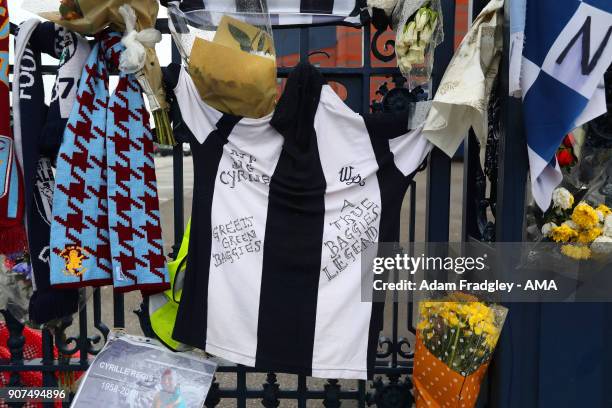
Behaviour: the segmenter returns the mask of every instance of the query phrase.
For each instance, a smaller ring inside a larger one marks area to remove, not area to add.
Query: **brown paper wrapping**
[[[260,118],[274,111],[276,96],[276,64],[274,59],[251,54],[243,51],[216,43],[196,38],[190,56],[188,69],[201,97],[205,102],[219,111],[249,118]]]
[[[134,9],[137,19],[137,30],[155,27],[159,6],[157,0],[79,0],[79,7],[85,17],[73,20],[63,20],[59,11],[40,13],[42,17],[75,32],[85,35],[95,35],[110,25],[113,31],[125,32],[125,25],[123,19],[118,10],[121,5],[128,4]],[[162,77],[160,65],[154,49],[147,49],[145,68],[145,75],[155,94],[160,105],[164,109],[168,109],[165,94],[162,83]]]
[[[269,54],[275,54],[272,38],[267,32],[257,27],[239,20],[226,15],[221,19],[214,36],[213,42],[235,49],[241,49],[241,44],[232,33],[232,28],[237,29],[248,36],[248,43],[251,49],[257,51],[266,52]]]
[[[488,363],[483,365],[471,374],[465,377],[450,368],[431,353],[423,343],[420,334],[417,334],[417,339],[414,362],[413,377],[415,399],[417,408],[471,408],[475,406],[479,393],[481,384],[488,367]]]
[[[118,11],[119,7],[124,4],[128,4],[134,9],[137,19],[137,30],[154,27],[159,9],[158,1],[154,0],[79,0],[78,4],[84,16],[85,17],[73,20],[63,20],[59,11],[40,13],[41,17],[45,18],[78,33],[85,35],[94,35],[110,25],[111,29],[121,32],[125,32],[125,26],[122,17]]]

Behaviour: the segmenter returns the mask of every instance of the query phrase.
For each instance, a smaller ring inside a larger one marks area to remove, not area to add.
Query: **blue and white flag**
[[[524,120],[527,138],[533,196],[538,206],[545,211],[549,207],[553,190],[563,179],[555,154],[564,136],[573,129],[606,112],[605,96],[603,84],[604,73],[612,62],[612,0],[529,0],[527,5],[525,37],[521,81],[523,92]]]

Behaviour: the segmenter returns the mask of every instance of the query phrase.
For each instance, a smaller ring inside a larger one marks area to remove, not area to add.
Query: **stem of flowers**
[[[173,134],[168,113],[165,109],[161,107],[152,89],[148,80],[145,75],[143,69],[135,74],[138,81],[149,102],[149,107],[153,114],[156,130],[156,139],[159,144],[173,146],[177,144]]]
[[[167,111],[164,109],[159,109],[152,112],[155,124],[156,132],[156,138],[158,143],[164,145],[168,145],[175,146],[177,143],[174,137],[172,127],[171,129],[170,120]]]
[[[457,348],[458,341],[460,336],[461,329],[459,328],[457,328],[457,332],[456,332],[452,348],[452,351],[450,359],[448,362],[449,367],[453,368],[453,366],[452,364],[454,360]]]

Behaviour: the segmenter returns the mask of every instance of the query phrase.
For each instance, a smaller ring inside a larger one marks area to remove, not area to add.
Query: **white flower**
[[[406,55],[409,49],[409,45],[405,42],[396,42],[395,47],[395,51],[398,58],[398,59]]]
[[[436,27],[438,17],[438,13],[432,10],[430,10],[430,14],[429,17],[430,19],[429,24],[432,29]]]
[[[404,72],[409,72],[412,68],[412,64],[409,59],[407,55],[404,56],[398,59],[398,65],[401,71]]]
[[[405,41],[409,44],[413,43],[417,41],[417,34],[416,25],[414,21],[410,21],[405,27],[403,36]]]
[[[557,227],[557,226],[554,222],[551,222],[544,224],[541,231],[543,236],[548,237],[552,231],[552,229]]]
[[[410,46],[410,42],[408,38],[409,33],[408,32],[408,26],[405,26],[404,30],[401,30],[398,34],[395,46],[395,50],[398,57],[399,58],[407,54],[408,50]]]
[[[423,7],[417,11],[415,18],[416,28],[419,32],[420,31],[426,26],[429,21],[429,11],[427,8]]]
[[[578,230],[580,229],[579,227],[575,222],[571,220],[564,221],[562,225],[565,225],[574,230]]]
[[[427,26],[420,32],[420,39],[426,46],[431,41],[432,33],[433,35],[433,30],[431,27]]]
[[[424,63],[424,50],[419,47],[412,46],[408,52],[405,58],[407,58],[411,65],[412,64],[420,64]]]
[[[612,238],[604,236],[599,236],[601,237],[596,238],[591,245],[591,249],[593,253],[599,254],[603,255],[612,253]]]
[[[552,195],[553,205],[554,208],[558,208],[564,210],[570,209],[573,205],[574,199],[571,193],[566,189],[561,187],[554,190]]]
[[[612,215],[607,215],[604,222],[603,235],[607,237],[612,238]]]
[[[367,6],[371,8],[378,8],[384,10],[387,15],[391,15],[398,1],[399,0],[367,0]]]

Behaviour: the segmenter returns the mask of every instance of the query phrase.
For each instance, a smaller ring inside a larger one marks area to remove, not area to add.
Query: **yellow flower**
[[[489,334],[491,335],[487,335],[485,339],[485,343],[491,350],[494,349],[497,343],[498,339],[499,336],[497,335]]]
[[[421,320],[421,323],[420,321],[417,327],[417,330],[422,331],[427,329],[431,326],[430,325],[428,321],[429,320]]]
[[[584,244],[588,244],[592,243],[595,239],[602,235],[602,229],[596,227],[591,229],[581,231],[578,236],[577,241],[578,242]]]
[[[568,242],[570,241],[578,236],[578,232],[573,229],[564,223],[563,225],[556,227],[552,229],[550,235],[554,242]]]
[[[571,258],[578,260],[583,260],[591,258],[591,251],[588,247],[584,246],[568,245],[564,245],[561,249],[562,254]]]
[[[470,303],[479,301],[477,297],[473,295],[461,292],[452,292],[448,297],[449,300],[460,302],[468,302]]]
[[[590,229],[598,225],[599,221],[599,217],[597,214],[596,210],[592,208],[589,204],[582,202],[575,207],[571,217],[574,222],[580,227],[584,229]]]
[[[608,215],[612,214],[612,210],[607,206],[603,204],[600,204],[596,209],[596,211],[600,211],[604,216],[604,218]]]

